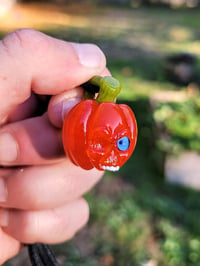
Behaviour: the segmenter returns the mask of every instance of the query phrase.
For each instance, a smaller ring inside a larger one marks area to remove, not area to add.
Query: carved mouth
[[[113,171],[114,172],[119,170],[121,168],[118,166],[102,166],[100,167],[104,170]]]

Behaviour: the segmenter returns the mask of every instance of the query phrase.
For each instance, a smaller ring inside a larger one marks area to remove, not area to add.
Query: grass
[[[23,24],[37,28],[53,36],[72,41],[85,42],[93,42],[99,45],[107,56],[108,65],[113,75],[120,80],[124,88],[118,101],[129,104],[134,111],[138,122],[139,134],[137,146],[133,155],[124,167],[116,174],[106,173],[103,180],[90,192],[86,196],[90,206],[91,214],[89,224],[72,240],[62,245],[58,245],[54,247],[56,254],[64,266],[91,266],[130,266],[144,265],[151,260],[152,265],[171,266],[200,266],[200,199],[200,192],[166,183],[164,176],[164,164],[165,154],[157,145],[158,135],[155,118],[160,117],[157,110],[157,116],[152,111],[151,96],[158,91],[169,91],[176,92],[187,91],[187,87],[178,87],[167,80],[163,68],[163,62],[166,55],[172,53],[185,51],[200,56],[199,39],[200,34],[199,23],[199,9],[187,9],[173,10],[166,8],[151,8],[125,9],[89,6],[87,10],[71,5],[56,11],[61,13],[59,25],[51,15],[52,21],[42,21],[37,18],[37,11],[32,17],[33,22],[29,20],[19,24],[15,22],[13,28]],[[11,29],[8,22],[4,21],[4,28]],[[34,5],[35,10],[42,9],[40,5]],[[44,12],[53,12],[51,7]],[[33,6],[26,5],[27,10]],[[2,34],[6,33],[1,27]],[[23,9],[21,14],[25,14]],[[40,21],[40,25],[35,22]]]

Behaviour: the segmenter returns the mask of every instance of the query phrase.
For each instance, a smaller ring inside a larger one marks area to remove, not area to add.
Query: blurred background
[[[90,192],[86,195],[91,211],[90,220],[87,226],[70,241],[53,247],[57,257],[62,265],[73,266],[133,266],[137,265],[148,266],[181,266],[200,265],[200,130],[200,94],[199,90],[200,80],[200,15],[199,0],[95,0],[69,1],[65,0],[45,1],[30,1],[0,0],[0,37],[17,28],[30,27],[39,30],[52,36],[66,40],[78,42],[91,42],[99,45],[107,57],[108,66],[114,76],[122,82],[123,90],[118,101],[128,104],[134,111],[138,121],[139,135],[136,149],[130,160],[116,173],[106,172],[103,180]],[[23,265],[29,265],[26,252],[24,250],[20,255],[8,262],[6,266]]]

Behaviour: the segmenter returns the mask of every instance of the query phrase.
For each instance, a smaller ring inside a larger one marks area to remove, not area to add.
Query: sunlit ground
[[[3,31],[13,30],[14,29],[28,27],[40,29],[49,28],[55,28],[60,26],[67,27],[88,27],[88,20],[82,16],[76,15],[71,15],[69,10],[73,10],[73,6],[69,8],[68,6],[63,8],[59,6],[48,4],[17,4],[12,8],[4,13],[1,18],[1,24],[0,29]]]
[[[199,24],[199,9],[178,10],[158,8],[154,9],[148,8],[132,9],[108,8],[100,6],[98,7],[85,4],[81,6],[75,4],[66,6],[43,4],[17,4],[9,11],[0,17],[1,20],[0,29],[3,33],[18,28],[30,27],[41,30],[62,30],[67,32],[70,29],[83,31],[80,37],[89,33],[95,38],[101,38],[111,40],[115,40],[119,39],[124,43],[131,47],[141,47],[147,50],[157,52],[166,52],[181,50],[191,52],[200,55]],[[77,40],[80,38],[77,35]]]
[[[85,266],[135,266],[139,265],[158,266],[200,266],[200,212],[200,192],[168,184],[164,179],[163,165],[166,155],[156,146],[159,135],[152,108],[152,99],[159,101],[173,101],[183,105],[174,107],[178,110],[183,110],[185,124],[187,121],[187,114],[190,113],[188,129],[198,125],[200,109],[199,92],[199,83],[186,86],[178,86],[169,82],[164,73],[163,64],[165,56],[177,52],[186,52],[193,53],[197,58],[200,54],[200,34],[199,9],[140,8],[139,9],[106,7],[85,4],[81,6],[75,5],[58,6],[43,4],[34,4],[22,5],[18,4],[7,13],[1,16],[0,30],[1,36],[17,28],[31,27],[65,40],[80,42],[93,42],[100,46],[106,55],[109,68],[114,76],[122,82],[123,88],[120,100],[130,105],[133,109],[138,120],[139,136],[136,149],[130,160],[117,174],[107,173],[102,181],[87,196],[91,210],[90,224],[72,240],[65,244],[55,247],[57,256],[64,265]],[[200,129],[198,128],[192,138],[197,144]],[[171,106],[164,107],[159,114],[165,115]],[[188,133],[187,126],[183,128],[178,128],[179,132]],[[199,63],[197,59],[197,69],[199,72]],[[190,102],[186,103],[189,97]]]

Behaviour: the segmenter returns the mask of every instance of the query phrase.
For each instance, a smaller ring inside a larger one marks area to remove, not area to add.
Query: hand
[[[35,30],[23,29],[7,35],[0,43],[0,56],[1,60],[0,69],[0,174],[0,265],[17,254],[25,243],[41,242],[46,243],[58,243],[69,239],[87,222],[89,211],[87,203],[81,196],[85,193],[100,179],[102,172],[95,170],[85,171],[73,165],[64,155],[61,137],[62,119],[74,104],[81,100],[82,90],[78,87],[95,75],[100,75],[107,72],[105,65],[105,58],[102,52],[95,45],[70,43],[52,38]],[[42,116],[36,116],[41,102],[45,102],[47,95],[52,95],[48,109]]]

